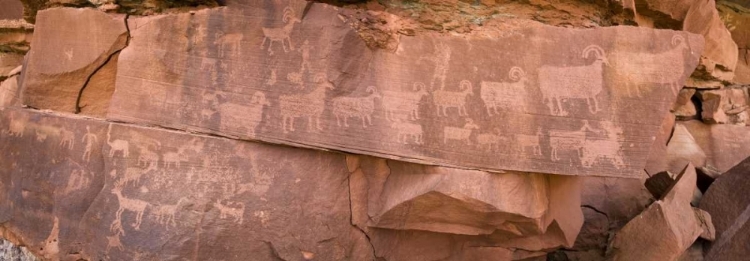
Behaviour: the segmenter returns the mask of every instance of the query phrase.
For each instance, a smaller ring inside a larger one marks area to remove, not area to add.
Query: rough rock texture
[[[111,58],[127,45],[128,33],[124,15],[110,15],[91,9],[57,8],[40,11],[33,40],[36,44],[32,46],[25,69],[25,78],[23,86],[23,103],[32,107],[67,112],[79,112],[78,100],[81,92],[85,90],[93,77]]]
[[[702,107],[701,117],[704,122],[711,123],[721,123],[719,124],[729,123],[739,125],[745,125],[750,122],[750,112],[747,111],[750,106],[750,99],[747,88],[725,88],[717,90],[709,90],[701,91],[697,94],[701,101]]]
[[[631,221],[616,234],[608,255],[611,260],[676,260],[703,232],[702,221],[696,215],[689,204],[695,191],[696,175],[694,167],[689,163],[677,178],[672,188],[662,198],[651,205],[642,213]]]
[[[750,4],[746,1],[718,1],[717,6],[722,20],[731,34],[734,41],[738,46],[738,60],[733,81],[740,84],[750,84]]]
[[[673,135],[673,131],[676,119],[675,115],[669,112],[662,121],[661,127],[652,145],[648,159],[644,171],[650,176],[660,172],[669,170],[668,145]]]
[[[133,40],[118,58],[117,80],[108,119],[147,123],[171,128],[197,130],[227,136],[300,146],[340,150],[414,162],[473,168],[492,171],[512,170],[574,175],[596,175],[635,177],[641,172],[662,119],[637,117],[633,110],[661,115],[667,111],[683,81],[696,65],[702,42],[697,35],[630,27],[575,30],[544,26],[518,28],[499,38],[422,35],[402,37],[397,51],[370,50],[348,25],[338,18],[336,9],[326,5],[293,1],[288,5],[273,4],[274,8],[262,8],[258,2],[240,12],[225,7],[187,14],[128,19]],[[503,67],[483,66],[485,56],[506,61]],[[670,61],[669,65],[650,64],[654,60]],[[528,48],[533,51],[520,53],[512,50]]]
[[[38,261],[39,259],[30,252],[26,247],[22,247],[14,246],[11,242],[1,239],[0,240],[0,259],[6,261]],[[2,235],[0,232],[0,236]]]
[[[716,240],[706,248],[706,260],[744,260],[750,253],[747,244],[750,240],[750,198],[746,192],[750,184],[750,179],[748,178],[750,166],[750,158],[743,161],[722,175],[716,180],[705,194],[700,204],[700,208],[708,212],[712,217],[713,224],[716,230]]]
[[[0,223],[21,242],[47,260],[78,258],[97,260],[167,259],[181,257],[197,259],[251,257],[255,260],[301,260],[306,259],[335,260],[366,260],[372,251],[363,234],[350,224],[348,172],[344,155],[338,154],[267,145],[108,123],[98,120],[44,114],[14,109],[4,109],[0,122],[9,129],[0,133],[3,150],[0,163],[5,171],[0,176],[0,201],[10,203],[0,205]],[[27,149],[27,144],[34,144],[34,149]]]
[[[750,127],[725,124],[705,124],[699,121],[687,121],[679,124],[685,127],[701,150],[705,153],[706,167],[714,169],[719,173],[725,172],[745,159],[750,156],[750,135],[747,134],[750,132]],[[695,149],[696,153],[699,150]]]
[[[695,166],[706,166],[707,155],[702,146],[698,143],[684,123],[677,123],[674,127],[674,131],[667,147],[668,171],[674,174],[680,173],[686,164],[691,163]],[[698,140],[704,140],[699,138]]]

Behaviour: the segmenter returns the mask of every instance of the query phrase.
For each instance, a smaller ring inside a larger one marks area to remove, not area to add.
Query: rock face
[[[108,115],[109,119],[139,122],[180,129],[190,129],[267,142],[340,150],[414,162],[466,167],[493,171],[512,170],[574,175],[598,175],[634,177],[642,170],[661,119],[636,117],[628,108],[638,108],[661,115],[667,111],[676,91],[695,66],[703,43],[697,35],[628,27],[573,30],[542,26],[517,29],[504,38],[426,36],[402,37],[395,53],[369,50],[350,28],[336,16],[336,10],[327,5],[312,4],[303,18],[304,2],[291,1],[289,5],[276,5],[272,8],[245,8],[241,14],[231,9],[214,9],[188,14],[129,19],[132,41],[118,59],[117,81]],[[501,67],[482,66],[487,56],[507,62]],[[652,64],[656,61],[669,61],[669,65]],[[327,29],[324,34],[318,33],[321,26]]]
[[[749,254],[746,242],[750,242],[750,208],[750,199],[745,192],[750,184],[750,179],[748,179],[748,168],[750,168],[750,158],[743,161],[719,177],[712,185],[704,196],[700,204],[700,208],[711,214],[713,223],[716,229],[716,240],[707,249],[706,260],[741,260]]]
[[[723,124],[710,125],[704,124],[699,121],[690,121],[681,123],[689,132],[690,136],[694,137],[694,140],[699,147],[699,149],[705,153],[707,166],[717,170],[720,173],[725,172],[746,158],[750,156],[750,138],[747,134],[750,129],[749,127]]]

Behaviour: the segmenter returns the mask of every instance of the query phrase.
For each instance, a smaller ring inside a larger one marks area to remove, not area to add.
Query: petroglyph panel
[[[129,126],[68,115],[59,115],[17,108],[0,109],[0,169],[0,200],[9,204],[0,204],[0,220],[9,231],[21,236],[31,248],[57,249],[45,252],[50,260],[72,253],[80,253],[81,258],[89,260],[156,260],[191,258],[203,259],[220,258],[229,260],[250,256],[255,260],[276,260],[272,248],[281,257],[292,260],[303,250],[325,260],[358,260],[366,258],[351,253],[353,248],[367,246],[351,223],[345,155],[340,154],[197,135],[151,128]],[[206,238],[242,238],[233,243],[211,240]]]
[[[195,13],[129,19],[133,39],[118,59],[117,86],[108,115],[110,119],[152,124],[274,143],[351,152],[414,162],[493,171],[507,170],[574,175],[594,175],[634,177],[643,169],[662,118],[675,99],[677,90],[695,67],[703,45],[700,37],[685,32],[629,27],[586,29],[568,29],[543,25],[514,29],[515,33],[491,39],[480,36],[455,37],[439,35],[401,36],[398,48],[394,52],[369,49],[354,31],[337,15],[338,10],[331,6],[293,0],[260,2],[246,7],[241,11],[225,9],[202,10]],[[665,60],[670,60],[670,66],[660,65]]]

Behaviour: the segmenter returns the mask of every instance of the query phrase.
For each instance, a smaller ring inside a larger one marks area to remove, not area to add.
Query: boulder
[[[706,248],[706,260],[725,260],[730,261],[746,259],[750,252],[746,244],[750,241],[750,197],[746,192],[750,186],[750,180],[748,176],[750,168],[750,158],[744,160],[720,176],[711,186],[705,194],[699,206],[711,215],[715,230],[716,240]]]
[[[714,0],[708,1],[697,1],[692,4],[682,24],[682,29],[689,32],[703,35],[705,40],[705,49],[702,51],[700,64],[691,77],[695,79],[714,81],[731,81],[734,77],[734,71],[737,64],[738,48],[732,37],[719,16]],[[689,86],[699,88],[704,86]]]
[[[49,260],[128,260],[205,259],[246,260],[249,256],[254,260],[371,260],[372,249],[364,234],[351,225],[347,166],[341,154],[231,140],[164,130],[111,123],[101,120],[12,108],[0,110],[0,126],[7,126],[7,131],[0,132],[0,168],[7,170],[0,173],[0,203],[1,235],[17,245],[25,245],[37,256]]]
[[[65,112],[80,112],[79,99],[80,95],[90,83],[92,77],[115,55],[127,45],[128,35],[124,15],[105,14],[94,9],[54,8],[38,12],[36,27],[33,38],[33,43],[25,69],[25,79],[22,87],[24,104],[41,109],[48,109]],[[100,97],[100,99],[109,99],[109,97]]]
[[[737,65],[735,69],[735,76],[732,81],[739,84],[750,84],[750,5],[748,2],[739,0],[738,1],[724,0],[717,2],[717,8],[720,14],[721,19],[724,23],[731,34],[733,40],[738,46],[739,53]]]
[[[750,127],[726,124],[705,124],[699,121],[687,121],[680,124],[685,127],[698,145],[705,154],[706,160],[706,167],[704,172],[711,175],[715,178],[718,173],[724,173],[746,158],[750,156],[750,135],[747,135]]]
[[[686,164],[690,163],[694,166],[705,166],[706,164],[707,155],[688,129],[683,122],[680,122],[675,125],[673,134],[667,147],[668,171],[672,173],[680,173]]]
[[[679,93],[676,101],[672,108],[672,111],[676,117],[680,120],[687,120],[692,119],[697,117],[697,111],[695,103],[693,103],[692,98],[696,92],[696,89],[690,88],[682,88]]]
[[[513,34],[498,39],[475,35],[468,37],[428,34],[400,37],[397,50],[371,49],[330,5],[293,0],[286,4],[269,1],[250,4],[240,11],[230,8],[208,9],[191,13],[128,19],[132,40],[117,59],[119,70],[107,117],[112,120],[155,125],[273,143],[343,151],[417,163],[500,172],[505,170],[570,175],[637,177],[643,169],[654,137],[678,90],[695,67],[702,45],[700,36],[683,32],[630,27],[611,27],[581,30],[540,25],[520,28]],[[559,86],[559,76],[570,74],[571,86]],[[498,61],[505,61],[502,66],[483,66]],[[650,79],[651,75],[671,75],[667,78]],[[568,88],[581,88],[579,92],[569,92]],[[508,83],[513,89],[499,87]]]
[[[703,232],[702,220],[698,219],[690,204],[693,194],[696,189],[696,173],[692,164],[688,164],[676,179],[676,181],[666,194],[623,227],[615,236],[609,248],[608,256],[609,260],[677,260],[693,243]]]
[[[667,146],[672,136],[676,118],[674,114],[668,113],[665,116],[662,122],[660,130],[657,134],[652,144],[646,164],[645,169],[646,174],[650,176],[663,171],[667,171],[669,168],[669,164],[667,152]]]
[[[5,80],[0,82],[0,108],[5,107],[18,105],[19,101],[18,96],[18,81],[17,76],[12,76]]]
[[[750,120],[748,110],[750,107],[748,92],[747,88],[725,88],[717,90],[704,90],[699,92],[698,97],[700,98],[702,106],[701,119],[707,123],[726,123],[740,125],[746,125]]]

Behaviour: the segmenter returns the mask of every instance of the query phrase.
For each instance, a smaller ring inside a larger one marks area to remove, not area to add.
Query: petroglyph
[[[117,152],[121,152],[124,158],[127,158],[129,155],[129,142],[125,140],[115,139],[117,140],[112,140],[111,137],[111,132],[112,126],[111,123],[108,127],[107,135],[107,139],[106,141],[109,146],[110,146],[109,157],[114,157],[114,156]]]
[[[477,135],[477,143],[480,148],[484,148],[489,151],[493,151],[499,148],[500,144],[504,144],[508,143],[507,138],[500,136],[500,132],[499,129],[495,128],[492,133],[482,133]]]
[[[626,85],[628,97],[634,95],[641,97],[642,93],[641,88],[643,84],[655,83],[662,84],[668,84],[675,95],[682,86],[677,86],[684,74],[684,51],[690,48],[682,35],[677,34],[672,37],[672,44],[675,48],[662,53],[653,54],[645,53],[623,52],[615,52],[611,54],[618,75],[625,77],[617,82]]]
[[[23,137],[26,126],[26,122],[25,120],[17,119],[11,119],[8,129],[6,133],[11,136],[19,137]]]
[[[408,144],[407,138],[412,137],[414,144],[423,144],[423,131],[421,125],[408,122],[397,121],[392,123],[391,127],[395,129],[397,133],[396,137],[399,143]]]
[[[584,120],[583,123],[584,123],[583,127],[579,130],[575,131],[567,131],[551,130],[549,134],[551,150],[551,158],[554,162],[560,160],[558,153],[560,151],[577,151],[579,158],[582,152],[582,148],[585,144],[586,138],[586,131],[590,131],[597,132],[589,126],[588,121]]]
[[[543,99],[553,115],[564,116],[568,114],[563,109],[561,102],[565,99],[585,99],[589,110],[592,114],[601,110],[598,106],[597,96],[601,93],[604,84],[603,77],[603,65],[609,64],[602,48],[595,45],[589,45],[582,51],[582,57],[587,58],[592,53],[596,59],[593,64],[585,66],[557,67],[547,66],[542,66],[539,70],[539,86],[542,93]]]
[[[116,233],[111,236],[106,236],[107,240],[107,245],[106,250],[105,250],[107,254],[112,249],[110,248],[115,248],[119,250],[120,251],[124,251],[124,247],[121,242],[120,239],[120,233]]]
[[[262,29],[264,36],[263,40],[260,47],[262,49],[268,39],[269,43],[268,48],[269,55],[273,55],[272,44],[275,42],[279,42],[283,48],[284,52],[287,52],[290,50],[295,51],[292,42],[291,44],[290,36],[296,22],[297,23],[301,23],[301,20],[295,16],[294,10],[291,7],[287,6],[284,10],[282,21],[286,24],[282,27],[263,27]],[[289,46],[289,50],[287,48],[284,44],[285,40]]]
[[[241,48],[241,42],[243,38],[243,33],[237,33],[225,34],[219,31],[216,35],[216,39],[213,43],[218,46],[219,55],[224,55],[228,49],[230,56],[234,55],[239,57]]]
[[[582,165],[585,167],[592,167],[594,163],[600,160],[608,161],[613,164],[615,168],[619,169],[625,166],[621,146],[622,139],[621,137],[623,133],[622,129],[610,122],[602,122],[601,132],[607,135],[605,139],[586,140],[582,150],[581,159]]]
[[[111,191],[111,192],[117,196],[119,207],[116,213],[116,218],[121,225],[122,218],[122,213],[126,210],[130,211],[136,214],[136,221],[132,225],[136,230],[140,230],[140,226],[142,222],[143,215],[146,209],[149,205],[149,203],[141,200],[135,199],[131,199],[123,196],[122,192],[122,188],[119,186],[114,186]]]
[[[39,142],[43,142],[47,139],[48,135],[48,134],[44,132],[39,130],[35,130],[36,137],[36,141]]]
[[[349,127],[348,122],[348,117],[359,117],[361,121],[363,128],[367,128],[368,125],[372,125],[371,117],[375,109],[375,99],[381,99],[382,97],[374,86],[368,86],[366,91],[370,95],[363,97],[338,97],[333,99],[332,112],[336,118],[337,126],[341,127],[341,118],[343,118],[344,127]]]
[[[515,144],[515,150],[520,153],[525,153],[527,148],[531,148],[532,155],[542,155],[540,143],[540,140],[542,136],[541,128],[539,128],[536,133],[536,135],[518,134],[514,134]]]
[[[302,54],[302,58],[301,69],[300,69],[303,73],[305,70],[310,71],[312,68],[310,62],[310,51],[314,48],[309,44],[309,40],[306,39],[302,45],[303,46],[300,46],[299,50]]]
[[[244,215],[245,207],[244,203],[240,202],[236,202],[234,203],[228,202],[226,205],[222,204],[220,200],[218,200],[212,204],[219,210],[221,220],[222,219],[229,218],[234,218],[233,221],[239,224],[242,224]],[[233,207],[229,205],[237,205],[240,207]]]
[[[479,129],[479,126],[474,123],[472,119],[467,118],[464,126],[460,128],[456,127],[448,126],[444,127],[444,138],[443,142],[447,144],[448,140],[455,140],[464,141],[467,145],[471,145],[470,136],[473,130]]]
[[[97,139],[98,139],[96,135],[90,132],[90,127],[86,125],[86,134],[84,134],[82,138],[82,143],[83,141],[85,145],[84,152],[82,158],[82,159],[86,161],[90,161],[91,154],[95,143],[97,143]]]
[[[282,127],[285,134],[291,131],[295,131],[294,126],[294,120],[298,117],[308,117],[308,130],[313,131],[317,130],[322,131],[322,127],[320,124],[320,118],[325,106],[325,89],[334,89],[334,86],[327,79],[326,74],[319,74],[315,76],[316,87],[312,92],[305,94],[285,95],[279,96],[279,107],[282,118]]]
[[[256,127],[260,124],[263,119],[263,115],[264,107],[270,106],[270,103],[263,92],[255,91],[249,104],[243,104],[225,103],[220,105],[219,110],[221,119],[220,123],[221,129],[226,130],[230,129],[234,126],[239,125],[247,129],[247,135],[252,138],[255,137],[255,133]]]
[[[272,69],[271,72],[270,78],[264,83],[267,85],[272,86],[276,84],[277,80],[277,76],[276,69]]]
[[[404,120],[408,117],[402,117],[407,116],[412,120],[416,120],[420,119],[419,114],[419,104],[422,98],[428,95],[425,84],[420,82],[415,82],[413,85],[413,92],[389,91],[384,91],[384,96],[382,100],[382,105],[385,110],[387,120],[391,121]],[[398,115],[401,113],[405,113],[408,115]]]
[[[480,84],[480,97],[484,102],[487,113],[491,116],[494,114],[499,115],[498,108],[505,110],[525,112],[525,100],[527,96],[526,88],[528,80],[523,70],[519,67],[512,67],[509,72],[509,78],[515,82],[496,82],[482,81]]]
[[[181,197],[176,204],[172,205],[164,204],[166,205],[161,205],[157,204],[150,209],[159,224],[163,224],[169,227],[170,221],[174,228],[177,224],[175,220],[175,215],[180,206],[185,202],[187,202],[187,198]]]
[[[433,99],[435,104],[437,108],[437,116],[447,116],[447,112],[446,112],[448,108],[457,108],[459,116],[468,116],[468,113],[466,111],[466,97],[472,95],[473,95],[472,84],[467,80],[462,80],[459,85],[460,92],[446,91],[443,89],[437,90],[432,93]]]
[[[435,51],[433,55],[420,57],[416,62],[419,63],[424,60],[426,60],[434,63],[435,65],[434,73],[429,86],[433,89],[435,89],[435,82],[439,80],[440,82],[440,90],[443,90],[445,87],[445,81],[447,74],[449,66],[451,54],[451,50],[449,46],[441,42],[437,42],[435,46]]]
[[[75,140],[75,136],[73,132],[61,128],[60,133],[60,141],[59,146],[64,148],[66,145],[69,150],[72,150],[74,145]]]

